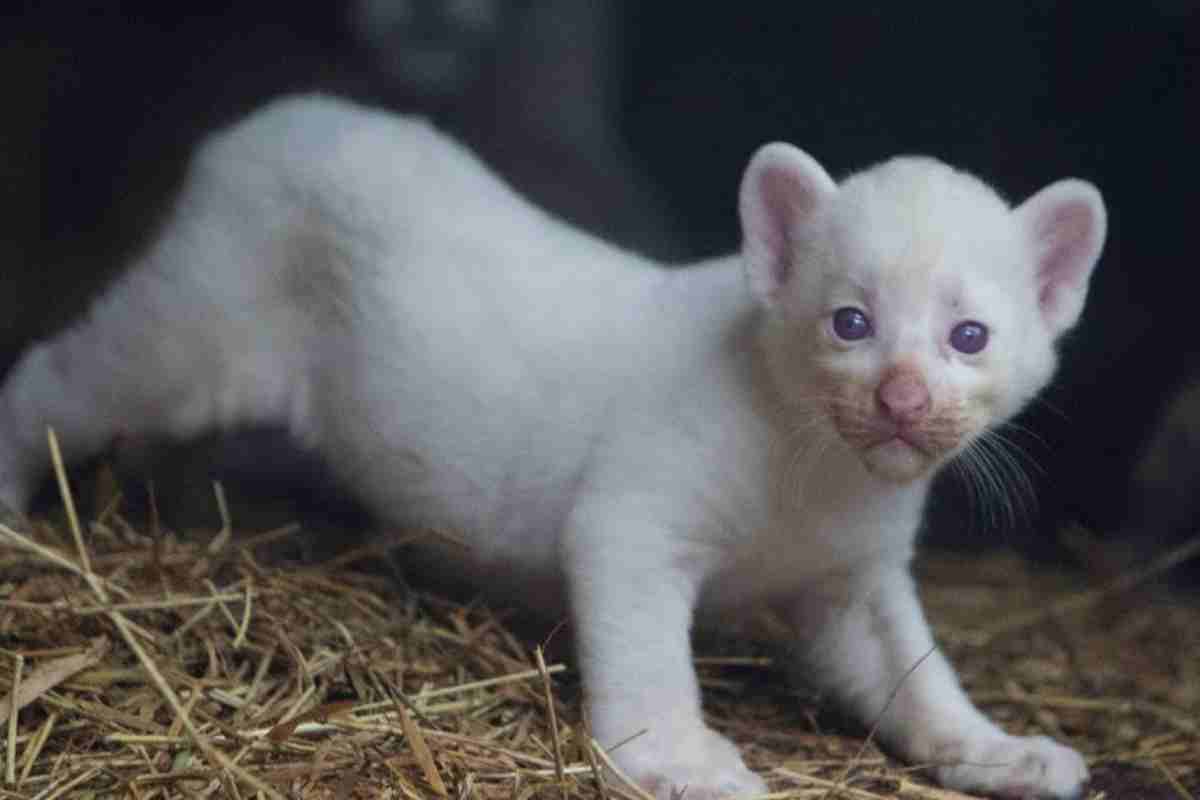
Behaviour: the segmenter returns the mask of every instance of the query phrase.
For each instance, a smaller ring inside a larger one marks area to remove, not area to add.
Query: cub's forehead
[[[842,182],[839,193],[850,204],[866,211],[876,211],[900,205],[929,212],[945,212],[967,205],[973,213],[1006,214],[1010,207],[991,187],[971,174],[954,168],[934,158],[919,156],[902,156],[888,160],[851,176]]]
[[[1019,254],[1017,231],[1008,204],[982,181],[932,158],[901,156],[848,178],[840,187],[831,208],[830,231],[842,268],[859,271],[911,274],[948,271],[954,273],[1012,269],[1012,259]]]

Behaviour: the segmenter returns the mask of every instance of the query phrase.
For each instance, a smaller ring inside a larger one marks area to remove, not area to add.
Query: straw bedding
[[[273,545],[304,534],[295,524],[267,531],[241,531],[216,494],[224,522],[220,530],[181,535],[149,521],[127,519],[118,494],[109,490],[93,520],[79,520],[60,468],[65,508],[48,520],[4,519],[0,534],[0,798],[435,798],[636,798],[640,790],[604,767],[609,754],[588,736],[564,629],[517,635],[507,610],[412,589],[371,567],[386,553],[402,565],[406,535],[381,535],[315,564],[275,558]],[[1012,731],[1039,731],[1068,740],[1091,761],[1090,798],[1196,798],[1200,796],[1200,603],[1159,588],[1155,577],[1171,564],[1200,552],[1198,541],[1162,560],[1106,578],[1036,570],[1010,556],[927,556],[917,566],[935,630],[976,702]],[[698,661],[710,722],[736,740],[779,798],[956,798],[874,746],[869,731],[841,719],[832,706],[786,682],[766,649],[752,642],[701,642]]]

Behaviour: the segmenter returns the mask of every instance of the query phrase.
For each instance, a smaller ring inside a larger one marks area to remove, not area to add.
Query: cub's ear
[[[1100,255],[1106,236],[1106,211],[1100,192],[1091,184],[1080,180],[1066,179],[1044,188],[1015,209],[1014,214],[1032,248],[1040,311],[1052,334],[1058,336],[1076,323],[1084,305],[1089,279]]]
[[[836,184],[816,161],[800,150],[788,144],[773,143],[764,146],[753,156],[742,180],[739,198],[739,207],[743,236],[743,261],[751,291],[760,302],[771,305],[790,276],[797,245],[801,240],[816,211],[837,192]]]

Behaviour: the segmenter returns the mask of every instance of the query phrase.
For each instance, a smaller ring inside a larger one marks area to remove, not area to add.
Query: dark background
[[[1039,467],[1028,470],[1039,490],[1036,510],[999,528],[963,523],[964,495],[952,480],[940,489],[932,517],[937,538],[975,545],[1001,538],[1049,554],[1064,523],[1079,522],[1101,533],[1138,530],[1140,539],[1162,545],[1194,525],[1200,486],[1179,486],[1170,515],[1157,516],[1129,498],[1131,464],[1176,388],[1200,375],[1195,326],[1200,129],[1195,124],[1198,3],[1178,0],[1128,5],[1092,3],[651,3],[562,0],[404,0],[411,13],[404,25],[373,40],[355,25],[345,3],[209,4],[47,2],[12,8],[0,20],[0,82],[5,100],[0,122],[0,365],[80,311],[168,209],[191,148],[204,134],[282,92],[320,87],[400,110],[424,113],[470,144],[523,191],[567,218],[633,248],[675,261],[737,247],[736,184],[749,154],[766,140],[787,139],[809,151],[836,176],[900,152],[926,152],[978,173],[1016,202],[1054,179],[1074,174],[1099,184],[1110,210],[1109,239],[1082,325],[1066,344],[1060,379],[1020,423],[1034,433],[1019,440]],[[454,55],[459,66],[450,77],[422,81],[404,55],[439,48]],[[463,2],[488,20],[455,21]]]

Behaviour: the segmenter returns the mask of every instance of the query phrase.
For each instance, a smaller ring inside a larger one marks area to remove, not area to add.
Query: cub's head
[[[740,196],[744,262],[751,291],[764,309],[763,343],[771,375],[786,402],[806,411],[854,450],[872,473],[901,483],[923,476],[963,449],[987,429],[1011,417],[1047,383],[1056,367],[1055,342],[1079,317],[1105,235],[1105,207],[1096,188],[1079,180],[1059,180],[1012,209],[984,183],[930,158],[895,158],[836,184],[813,159],[790,145],[770,144],[755,154],[743,178]]]

